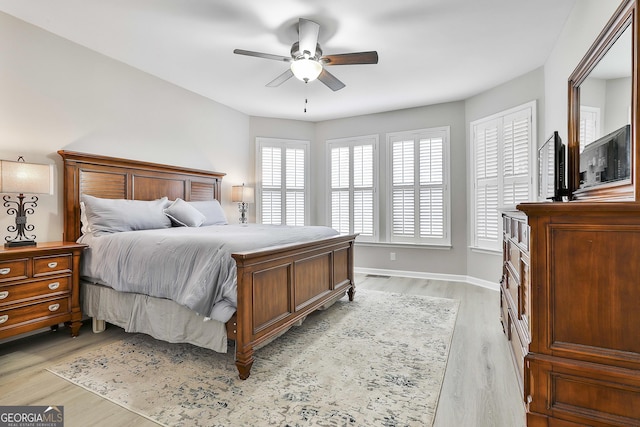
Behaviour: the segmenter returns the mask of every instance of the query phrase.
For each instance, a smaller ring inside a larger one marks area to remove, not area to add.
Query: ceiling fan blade
[[[361,52],[341,54],[331,55],[326,55],[321,58],[321,62],[325,65],[345,65],[368,64],[378,64],[378,55],[376,51],[369,51],[367,52]]]
[[[235,49],[234,52],[236,54],[256,57],[274,60],[285,62],[291,62],[292,58],[279,55],[270,54],[258,52],[239,49]]]
[[[303,18],[299,18],[299,49],[300,53],[305,53],[303,52],[308,51],[310,57],[314,57],[316,53],[316,48],[318,40],[319,30],[320,27],[318,23]]]
[[[276,87],[280,85],[286,81],[293,76],[293,73],[290,68],[284,72],[266,85],[268,87]]]
[[[330,73],[324,68],[318,77],[321,82],[334,91],[340,90],[345,87],[345,84],[338,79]]]

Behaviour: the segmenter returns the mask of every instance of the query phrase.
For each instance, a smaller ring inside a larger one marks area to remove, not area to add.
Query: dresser
[[[38,243],[37,246],[0,249],[0,340],[45,327],[56,329],[61,322],[69,327],[72,336],[78,336],[82,317],[79,300],[79,268],[80,258],[84,245],[64,242],[52,242],[48,243]]]
[[[521,391],[523,391],[524,383],[524,375],[525,357],[528,352],[531,335],[530,313],[531,309],[529,238],[529,228],[526,215],[521,212],[503,212],[503,265],[500,283],[500,318],[504,332],[510,344],[511,354]]]
[[[501,316],[506,335],[511,344],[516,374],[523,388],[523,401],[527,410],[527,425],[531,427],[626,426],[640,426],[640,205],[635,203],[612,203],[570,202],[566,203],[526,203],[517,206],[520,212],[503,214],[504,236],[504,263],[501,290]]]

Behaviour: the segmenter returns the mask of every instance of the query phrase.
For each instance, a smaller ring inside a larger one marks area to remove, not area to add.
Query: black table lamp
[[[15,237],[5,236],[5,248],[36,245],[35,235],[27,235],[26,232],[32,232],[35,227],[31,224],[27,224],[27,215],[33,215],[38,199],[35,195],[25,202],[26,194],[53,194],[53,165],[28,163],[20,156],[18,161],[12,161],[0,160],[0,193],[17,193],[16,200],[12,200],[11,196],[3,195],[4,205],[9,215],[15,215],[15,225],[8,226],[7,230],[11,233],[16,233]]]

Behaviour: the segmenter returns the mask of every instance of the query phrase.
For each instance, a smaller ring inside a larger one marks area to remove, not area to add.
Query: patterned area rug
[[[48,370],[63,378],[160,424],[172,426],[432,426],[446,365],[458,307],[456,300],[396,294],[358,289],[355,301],[350,303],[344,297],[327,310],[310,315],[301,326],[293,328],[281,337],[256,351],[251,375],[247,381],[238,380],[232,352],[221,354],[186,344],[168,344],[140,334],[75,357]]]

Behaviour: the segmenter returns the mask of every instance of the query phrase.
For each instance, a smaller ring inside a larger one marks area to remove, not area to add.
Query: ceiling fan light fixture
[[[296,78],[300,80],[305,82],[309,82],[314,80],[318,78],[323,69],[322,64],[314,59],[305,58],[301,58],[296,60],[291,63],[291,70]]]

